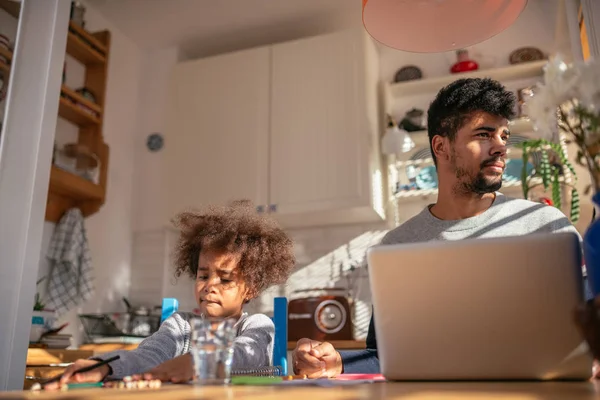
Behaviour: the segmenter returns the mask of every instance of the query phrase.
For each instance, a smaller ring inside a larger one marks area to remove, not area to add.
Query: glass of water
[[[233,359],[233,342],[236,336],[235,319],[229,318],[195,318],[191,320],[191,329],[192,327],[190,349],[192,355],[195,373],[195,383],[202,385],[221,385],[230,383],[231,379],[231,367]]]

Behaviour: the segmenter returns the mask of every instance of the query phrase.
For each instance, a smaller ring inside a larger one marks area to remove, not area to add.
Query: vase
[[[457,61],[451,68],[450,72],[454,74],[457,73],[473,71],[478,69],[479,67],[477,63],[469,58],[468,51],[463,49],[456,51]]]
[[[597,189],[592,199],[596,212],[596,216],[584,235],[583,242],[583,249],[589,285],[595,297],[596,296],[600,295],[600,192]]]

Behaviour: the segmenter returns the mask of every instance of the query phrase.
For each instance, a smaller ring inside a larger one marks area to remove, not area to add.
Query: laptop
[[[584,299],[579,238],[573,232],[487,239],[471,239],[459,241],[441,241],[372,247],[367,254],[381,372],[389,380],[588,380],[591,376],[592,358],[573,322],[573,308]]]

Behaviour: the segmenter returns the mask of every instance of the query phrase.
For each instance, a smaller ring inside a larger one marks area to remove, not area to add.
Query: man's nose
[[[507,142],[503,139],[501,135],[494,135],[494,137],[492,140],[492,145],[490,149],[490,154],[493,155],[504,157],[506,155],[507,151]]]

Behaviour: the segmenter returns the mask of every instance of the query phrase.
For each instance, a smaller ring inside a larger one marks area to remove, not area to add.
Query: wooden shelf
[[[76,145],[85,147],[99,158],[99,184],[95,184],[77,175],[52,165],[51,170],[45,217],[45,221],[58,222],[67,210],[73,207],[80,208],[85,217],[98,212],[104,203],[106,193],[109,158],[109,149],[104,141],[102,133],[103,106],[105,102],[108,60],[111,37],[109,30],[92,33],[88,32],[76,23],[69,21],[67,36],[66,52],[85,66],[85,80],[83,85],[94,94],[96,102],[92,102],[67,86],[62,86],[59,101],[58,116],[80,127]],[[8,0],[0,0],[0,8],[18,20],[20,12],[20,3]],[[0,63],[0,71],[10,72],[13,56],[12,52],[0,47],[0,54],[7,59],[8,63]]]
[[[106,47],[90,34],[73,22],[70,22],[67,40],[67,53],[79,61],[87,66],[91,65],[102,64],[106,63]]]
[[[391,99],[398,98],[403,96],[434,93],[443,87],[458,79],[469,78],[481,78],[488,77],[499,81],[503,81],[532,78],[543,75],[543,67],[547,64],[546,60],[532,62],[522,63],[499,68],[489,69],[484,69],[466,73],[454,74],[431,78],[414,80],[389,84],[387,86]]]
[[[61,87],[61,95],[59,103],[59,116],[81,127],[86,127],[92,125],[100,125],[101,121],[101,113],[102,109],[97,105],[84,98],[80,95],[64,85]],[[79,107],[74,103],[63,97],[63,94],[88,107],[99,113],[99,117],[90,114]]]
[[[0,55],[1,55],[7,58],[10,63],[12,60],[13,53],[5,48],[4,47],[0,47]]]
[[[100,114],[102,114],[102,108],[97,104],[87,99],[78,93],[67,86],[62,84],[61,92],[74,99],[78,102],[82,104]]]
[[[4,9],[8,14],[18,19],[19,18],[20,8],[20,3],[14,1],[8,0],[0,0],[0,9]]]
[[[0,69],[8,74],[10,73],[10,66],[0,61]]]
[[[72,199],[79,200],[102,200],[104,197],[104,191],[101,186],[95,184],[79,176],[57,167],[53,165],[51,169],[50,182],[50,191],[56,194],[59,194]]]

